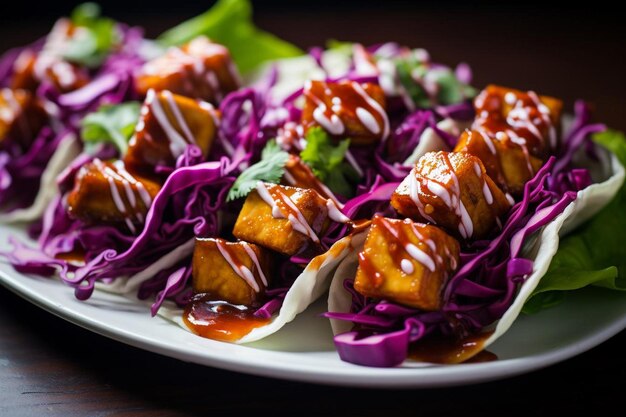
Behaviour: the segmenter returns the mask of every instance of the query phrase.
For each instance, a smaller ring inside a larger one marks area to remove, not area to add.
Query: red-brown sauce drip
[[[185,307],[183,315],[183,320],[187,327],[194,333],[202,337],[215,340],[231,342],[239,340],[254,329],[267,324],[271,320],[254,316],[256,308],[240,305],[235,305],[222,301],[218,301],[212,300],[210,294],[199,294]]]
[[[489,332],[458,339],[446,338],[430,338],[416,343],[410,347],[408,358],[416,361],[443,364],[474,363],[497,360],[497,356],[490,352],[483,350],[485,341],[493,334]]]

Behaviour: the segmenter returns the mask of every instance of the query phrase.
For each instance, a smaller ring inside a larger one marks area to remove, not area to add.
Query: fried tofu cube
[[[474,100],[474,104],[477,116],[473,127],[486,132],[494,136],[500,132],[505,133],[526,149],[527,153],[540,159],[545,159],[552,149],[556,148],[557,134],[560,128],[560,121],[563,104],[561,100],[546,96],[540,96],[531,91],[527,92],[489,84]]]
[[[80,37],[85,35],[85,31],[78,28],[68,19],[63,18],[58,20],[49,34],[41,51],[37,53],[31,50],[23,50],[13,64],[13,72],[11,87],[24,89],[34,92],[43,80],[52,84],[59,92],[63,93],[75,90],[84,86],[88,83],[90,78],[87,69],[64,59],[63,55],[72,41],[80,41]]]
[[[442,293],[449,278],[458,266],[460,247],[458,241],[437,227],[414,222],[409,219],[402,220],[385,218],[377,214],[373,219],[372,224],[365,241],[363,250],[358,255],[359,263],[354,284],[355,290],[365,296],[379,299],[383,299],[427,311],[436,311],[442,307]]]
[[[121,161],[106,162],[96,159],[81,168],[76,177],[74,186],[67,199],[69,213],[71,217],[90,223],[94,222],[117,223],[124,222],[131,231],[135,231],[135,225],[143,223],[146,214],[154,198],[161,188],[159,184],[148,179],[133,175],[128,172]]]
[[[268,251],[259,246],[246,242],[230,242],[217,238],[196,238],[192,264],[192,285],[194,293],[207,293],[212,300],[226,301],[232,304],[251,306],[258,305],[262,300],[269,282],[270,255]]]
[[[157,92],[150,90],[147,95],[142,107],[139,121],[136,127],[135,132],[129,143],[129,147],[124,160],[126,165],[129,169],[149,175],[154,172],[155,166],[174,166],[177,157],[181,155],[189,144],[194,144],[201,148],[204,157],[208,156],[216,134],[217,127],[218,113],[209,103],[199,101],[164,91]]]
[[[32,94],[26,90],[3,88],[0,91],[0,143],[6,139],[10,139],[14,141],[24,149],[28,148],[41,128],[47,122],[47,116],[43,108]]]
[[[444,228],[447,232],[465,239],[483,239],[494,231],[500,219],[510,208],[511,204],[504,194],[486,173],[481,160],[472,155],[465,153],[439,151],[427,153],[420,158],[413,169],[392,195],[391,204],[399,213],[414,220],[429,222]]]
[[[354,81],[325,82],[316,80],[307,82],[304,91],[305,102],[302,113],[301,120],[306,132],[313,127],[320,126],[333,136],[340,139],[345,138],[350,138],[352,144],[361,145],[368,145],[379,141],[389,133],[389,122],[385,110],[385,96],[382,88],[375,84],[369,83],[360,84]]]
[[[328,216],[327,200],[322,197],[314,189],[305,189],[273,184],[259,182],[256,190],[248,194],[234,227],[233,234],[239,239],[257,244],[289,256],[300,252],[311,244],[319,244],[319,235],[327,226],[329,221]]]
[[[515,142],[506,133],[500,132],[493,137],[485,131],[467,130],[462,133],[454,151],[471,154],[481,160],[489,177],[504,191],[518,197],[523,191],[525,185],[544,164],[544,160],[531,155],[526,149]]]
[[[158,91],[167,90],[180,95],[204,100],[218,105],[225,95],[239,88],[240,84],[240,77],[228,50],[222,45],[212,42],[204,36],[200,36],[179,48],[172,48],[165,54],[146,63],[135,77],[137,93],[144,95],[151,89]]]

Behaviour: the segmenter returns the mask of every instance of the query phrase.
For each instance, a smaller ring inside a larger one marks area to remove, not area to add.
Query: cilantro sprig
[[[120,35],[118,31],[115,20],[100,16],[100,6],[95,3],[90,2],[81,4],[74,9],[71,15],[71,20],[73,24],[82,29],[79,33],[71,38],[65,47],[63,53],[63,58],[69,61],[89,67],[95,67],[101,64],[105,57],[118,42]]]
[[[274,183],[279,183],[285,171],[284,167],[289,158],[289,154],[281,149],[275,140],[270,140],[266,145],[262,152],[260,161],[243,171],[239,176],[229,191],[226,201],[230,201],[244,197],[252,191],[257,185],[259,181]]]
[[[133,133],[139,118],[141,106],[139,102],[128,102],[116,105],[103,105],[95,112],[90,113],[84,117],[81,123],[81,135],[83,140],[88,147],[103,142],[111,142],[116,146],[122,155],[126,153],[128,146],[128,142]]]
[[[316,127],[309,130],[306,135],[306,146],[299,156],[303,162],[309,166],[318,179],[328,186],[335,193],[347,197],[351,196],[353,192],[350,182],[358,177],[355,171],[345,160],[345,156],[350,144],[350,139],[341,140],[338,145],[334,145],[333,141],[326,131],[320,127]]]

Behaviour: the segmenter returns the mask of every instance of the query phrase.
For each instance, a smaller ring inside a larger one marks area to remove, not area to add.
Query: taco
[[[352,238],[361,244],[342,261],[333,277],[326,316],[331,319],[337,350],[344,361],[367,366],[421,366],[425,363],[458,363],[477,358],[510,327],[545,274],[558,247],[560,237],[594,215],[616,195],[624,181],[624,169],[617,156],[591,141],[591,135],[605,130],[603,125],[591,123],[589,109],[580,101],[573,124],[561,136],[561,102],[553,98],[508,88],[490,85],[474,99],[476,116],[470,127],[463,132],[454,148],[424,153],[414,163],[411,171],[399,185],[386,193],[386,200],[374,207],[361,211],[359,219],[369,214],[370,227]]]

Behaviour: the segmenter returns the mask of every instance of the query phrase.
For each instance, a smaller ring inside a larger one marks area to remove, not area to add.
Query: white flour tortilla
[[[32,205],[26,208],[19,209],[5,214],[0,214],[0,223],[9,223],[30,222],[39,219],[43,214],[47,206],[54,198],[58,191],[56,184],[56,178],[79,154],[81,150],[79,142],[74,134],[70,133],[63,138],[46,167],[40,180],[40,187],[37,195]]]
[[[541,230],[531,249],[526,247],[524,252],[534,263],[532,273],[521,286],[515,300],[495,326],[493,333],[485,342],[483,348],[487,347],[508,330],[519,315],[524,305],[548,269],[551,261],[559,246],[559,238],[581,223],[593,216],[603,207],[611,201],[624,182],[625,171],[616,156],[607,152],[603,158],[608,163],[595,167],[600,172],[595,172],[596,176],[605,174],[602,182],[597,182],[578,192],[577,199],[570,204],[559,216]],[[343,287],[344,280],[355,276],[358,265],[358,253],[362,248],[362,244],[346,256],[337,269],[330,287],[328,302],[328,312],[349,312],[352,303],[351,296]],[[334,334],[350,331],[353,323],[339,320],[331,320],[331,324]],[[362,237],[358,239],[363,243],[366,232],[362,232]],[[411,361],[407,361],[403,366],[412,366]]]

